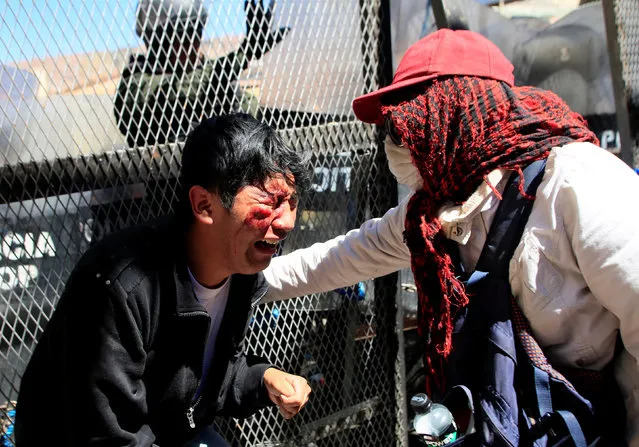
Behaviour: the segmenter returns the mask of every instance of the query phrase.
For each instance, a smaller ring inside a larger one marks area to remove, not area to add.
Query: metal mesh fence
[[[106,233],[170,212],[174,205],[181,146],[184,136],[202,117],[229,111],[248,111],[278,129],[295,148],[312,152],[313,189],[302,199],[297,228],[283,250],[288,251],[340,234],[397,203],[397,186],[387,172],[374,128],[357,122],[349,109],[352,98],[381,85],[387,61],[387,1],[330,0],[319,2],[279,0],[276,6],[239,0],[209,1],[103,1],[6,2],[0,8],[0,199],[0,398],[1,440],[10,444],[10,415],[30,353],[52,313],[70,271],[83,252]],[[270,408],[246,420],[219,420],[216,425],[230,443],[242,445],[313,445],[317,446],[404,445],[405,435],[400,319],[396,303],[396,276],[356,285],[352,288],[260,306],[251,324],[247,346],[290,372],[306,376],[314,389],[313,398],[299,417],[287,422]]]
[[[622,142],[622,158],[629,164],[635,168],[639,167],[639,127],[636,122],[639,118],[639,5],[635,2],[620,0],[602,1],[606,23],[606,28],[608,39],[608,46],[611,57],[611,65],[617,110],[617,116]]]

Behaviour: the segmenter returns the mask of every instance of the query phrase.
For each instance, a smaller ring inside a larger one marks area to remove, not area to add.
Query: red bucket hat
[[[472,31],[443,29],[427,35],[409,48],[400,62],[392,82],[389,86],[380,89],[356,98],[352,105],[355,114],[361,121],[381,125],[383,121],[380,99],[384,94],[442,76],[459,75],[482,77],[502,81],[512,86],[514,83],[513,66],[496,45],[481,35]]]

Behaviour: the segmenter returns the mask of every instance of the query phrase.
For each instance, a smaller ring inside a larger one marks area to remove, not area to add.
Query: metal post
[[[431,0],[431,5],[436,24],[438,29],[448,28],[448,25],[445,8],[442,0]]]
[[[619,35],[617,25],[615,9],[615,2],[611,0],[602,2],[609,54],[611,72],[615,101],[617,124],[620,136],[621,150],[620,156],[623,161],[627,163],[630,167],[634,167],[634,158],[633,151],[635,144],[635,130],[631,122],[629,110],[629,100],[626,87],[623,76],[623,67],[619,42]]]
[[[396,402],[395,443],[399,446],[408,446],[405,386],[405,363],[403,347],[403,325],[402,306],[397,304],[400,297],[398,286],[398,273],[374,280],[376,341],[385,340],[387,344],[385,348],[387,365],[394,365],[393,370],[388,370],[388,383],[396,384],[386,397]],[[398,197],[397,182],[390,172],[384,150],[381,129],[377,129],[377,146],[372,168],[377,171],[376,181],[369,184],[368,207],[375,214],[383,212],[397,205]],[[377,79],[380,86],[389,85],[393,76],[393,69],[391,31],[390,0],[380,0],[379,11],[380,32],[377,44],[375,59],[377,62]],[[366,91],[379,87],[370,81]],[[366,0],[360,0],[360,6],[364,11]],[[388,305],[394,303],[393,307]]]

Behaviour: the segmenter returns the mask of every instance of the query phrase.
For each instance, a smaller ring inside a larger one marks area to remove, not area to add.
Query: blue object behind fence
[[[4,430],[4,434],[3,432],[0,436],[1,447],[14,447],[14,445],[10,440],[14,427],[15,414],[15,410],[10,410],[5,413],[10,418],[10,423]]]

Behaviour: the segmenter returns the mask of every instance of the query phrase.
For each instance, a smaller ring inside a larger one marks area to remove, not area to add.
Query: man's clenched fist
[[[296,415],[304,406],[307,403],[311,390],[305,378],[298,376],[289,374],[274,368],[268,368],[264,375],[264,382],[270,398],[278,407],[281,414],[287,419],[289,419]]]

